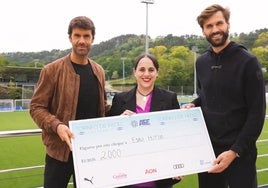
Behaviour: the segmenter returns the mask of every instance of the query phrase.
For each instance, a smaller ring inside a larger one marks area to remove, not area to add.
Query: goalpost
[[[0,112],[11,112],[25,110],[29,110],[30,106],[30,103],[31,99],[14,99],[16,100],[8,99],[0,99]]]
[[[30,106],[30,103],[31,99],[17,99],[15,100],[14,101],[14,110],[18,111],[25,110],[29,110]]]
[[[0,99],[0,112],[13,112],[14,110],[14,101],[11,99]]]
[[[30,106],[30,103],[32,96],[34,92],[35,86],[34,84],[23,84],[22,87],[22,99],[18,99],[14,100],[14,110],[18,111],[25,110],[29,110]]]
[[[9,112],[25,110],[29,110],[30,106],[30,102],[33,94],[34,93],[35,85],[31,84],[26,84],[28,85],[22,85],[22,93],[21,98],[23,99],[14,99],[16,100],[10,99],[0,99],[0,112]]]

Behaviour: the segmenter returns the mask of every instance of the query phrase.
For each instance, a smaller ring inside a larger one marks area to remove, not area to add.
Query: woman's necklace
[[[146,95],[142,94],[137,88],[137,91],[143,98],[142,97],[143,101],[147,101],[147,97],[152,93],[150,92]]]

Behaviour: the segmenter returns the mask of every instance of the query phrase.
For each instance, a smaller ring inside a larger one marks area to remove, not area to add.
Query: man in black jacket
[[[219,5],[212,5],[203,10],[197,18],[199,24],[205,37],[211,45],[208,50],[197,59],[196,64],[196,69],[198,85],[198,97],[192,103],[184,105],[183,108],[189,108],[197,106],[201,106],[209,133],[216,157],[214,164],[208,172],[198,174],[199,184],[199,188],[257,188],[256,167],[256,159],[257,155],[256,142],[261,132],[264,123],[266,106],[264,81],[260,65],[256,57],[248,52],[245,47],[229,40],[229,24],[230,10]]]

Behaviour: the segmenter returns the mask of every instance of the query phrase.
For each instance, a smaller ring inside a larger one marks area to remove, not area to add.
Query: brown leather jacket
[[[42,130],[42,138],[43,142],[46,147],[46,151],[49,156],[61,161],[67,161],[69,156],[70,151],[66,143],[62,141],[56,132],[57,126],[61,123],[68,125],[69,120],[75,120],[77,101],[78,103],[78,95],[80,82],[79,75],[76,74],[71,63],[70,54],[47,65],[42,69],[30,106],[30,114],[35,122]],[[100,102],[99,105],[99,117],[103,117],[110,107],[107,103],[105,91],[105,74],[103,69],[100,65],[89,59],[92,69],[98,80],[99,84]]]

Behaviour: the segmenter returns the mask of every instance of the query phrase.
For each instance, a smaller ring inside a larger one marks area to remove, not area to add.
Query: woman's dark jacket
[[[176,93],[169,91],[156,87],[154,87],[152,97],[150,112],[156,111],[169,110],[174,109],[178,109],[180,108]],[[134,112],[136,111],[136,87],[126,92],[116,93],[113,99],[112,105],[110,113],[113,116],[117,115],[121,115],[125,110],[130,110]]]
[[[154,86],[152,97],[150,112],[157,111],[176,109],[180,108],[176,93],[155,87]],[[116,115],[120,115],[126,110],[130,110],[134,112],[136,112],[136,91],[136,87],[126,92],[116,93],[113,99],[110,115],[114,116]],[[171,178],[167,178],[169,179],[165,179],[156,181],[156,184],[157,188],[162,188],[169,187],[174,184],[179,182],[179,180],[174,180]],[[126,186],[123,188],[129,188],[132,186]]]

